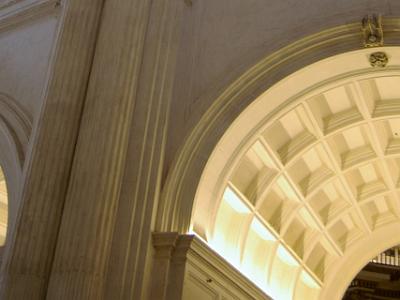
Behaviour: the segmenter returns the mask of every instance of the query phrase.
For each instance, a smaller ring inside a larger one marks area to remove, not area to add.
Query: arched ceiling
[[[361,51],[358,56],[364,75],[347,75],[314,88],[307,86],[306,71],[298,73],[298,90],[307,90],[300,95],[292,94],[278,105],[275,110],[247,129],[237,130],[237,137],[246,136],[242,141],[230,141],[225,137],[224,143],[231,149],[224,154],[229,158],[220,164],[215,159],[207,178],[203,175],[202,182],[215,182],[203,188],[216,199],[198,199],[193,216],[193,231],[205,239],[207,243],[275,299],[321,299],[321,289],[325,288],[326,278],[346,255],[348,250],[387,226],[400,223],[400,74],[395,72],[374,71],[361,60],[367,61],[366,51]],[[309,71],[320,71],[321,77],[329,77],[329,71],[322,64]],[[250,114],[242,119],[252,123]],[[268,105],[268,95],[264,95],[264,105]],[[286,82],[286,90],[295,89]],[[224,145],[215,150],[224,153]],[[236,135],[230,134],[230,139],[234,139]],[[200,196],[208,193],[201,191]]]

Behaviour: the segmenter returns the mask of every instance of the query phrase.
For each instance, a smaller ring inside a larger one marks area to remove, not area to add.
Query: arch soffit
[[[7,185],[9,204],[9,219],[12,224],[17,210],[17,202],[18,194],[22,178],[22,172],[25,160],[28,144],[32,129],[32,119],[20,106],[16,100],[10,96],[4,93],[0,93],[0,164],[4,173]]]
[[[4,93],[0,93],[0,114],[1,128],[8,136],[9,141],[13,144],[13,147],[18,158],[18,163],[21,169],[25,160],[25,155],[27,148],[29,140],[30,135],[32,130],[32,121],[28,114],[21,108],[17,101],[10,96]]]
[[[322,60],[339,54],[362,49],[361,23],[353,23],[332,28],[304,38],[289,45],[276,52],[269,55],[254,66],[225,89],[206,112],[186,139],[174,161],[169,172],[163,189],[156,222],[156,231],[174,231],[185,233],[189,230],[191,220],[193,204],[198,185],[209,157],[226,130],[231,126],[238,115],[249,105],[264,92],[284,78],[309,65]],[[386,45],[399,45],[400,38],[397,33],[400,28],[400,18],[388,18],[383,21]],[[366,61],[364,68],[370,68]]]
[[[331,91],[349,84],[373,81],[380,78],[400,78],[400,62],[399,58],[400,47],[382,48],[393,58],[391,66],[385,69],[373,69],[369,67],[367,59],[370,49],[351,52],[328,59],[315,65],[319,68],[322,63],[331,73],[335,73],[335,65],[339,66],[338,71],[344,65],[348,66],[351,71],[325,80],[320,72],[315,84],[310,89],[307,81],[303,81],[305,87],[299,87],[299,93],[294,93],[293,97],[287,96],[292,94],[291,86],[295,86],[299,79],[304,75],[299,72],[288,78],[268,91],[256,101],[233,123],[212,154],[203,174],[197,193],[196,199],[202,208],[196,207],[192,219],[195,223],[195,232],[208,239],[214,235],[213,229],[221,199],[228,181],[232,179],[232,172],[248,151],[250,145],[253,149],[254,143],[267,128],[271,128],[276,121],[275,116],[281,117],[293,111],[303,102],[318,98],[322,91]],[[327,276],[323,281],[322,295],[320,299],[339,299],[352,277],[348,278],[348,274],[355,274],[366,262],[384,249],[399,243],[399,239],[396,234],[399,223],[385,225],[381,228],[375,229],[375,224],[371,235],[355,241],[349,249],[345,246],[337,253],[342,258],[333,264],[335,272],[330,269],[322,277]],[[336,231],[334,223],[339,224],[338,220],[335,216],[332,220],[323,221],[324,226],[328,226],[332,232]],[[357,121],[343,127],[348,129],[359,128],[361,123]],[[330,276],[346,270],[346,282],[342,277],[338,280],[337,276]],[[353,166],[345,167],[344,171],[355,170],[357,166],[364,163],[359,161]],[[289,169],[297,165],[298,159],[290,159]],[[387,122],[386,117],[379,116],[379,120],[374,117],[373,122]],[[339,130],[335,129],[329,136],[328,140],[338,135]],[[316,189],[305,192],[305,196],[309,194],[315,194]],[[356,253],[361,249],[369,249],[361,255]],[[360,205],[366,204],[365,199],[358,199]],[[309,259],[313,251],[305,250]],[[313,73],[315,69],[310,66],[308,70]],[[388,117],[393,118],[393,114],[389,113]],[[288,232],[289,226],[283,231]],[[374,198],[369,197],[368,201]],[[267,108],[268,103],[271,107]],[[352,62],[356,64],[351,66]],[[375,163],[371,165],[380,165]],[[359,66],[358,70],[355,66]]]

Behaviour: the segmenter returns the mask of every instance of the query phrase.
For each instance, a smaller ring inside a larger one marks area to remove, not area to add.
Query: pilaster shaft
[[[199,299],[200,295],[210,295],[206,298],[221,299],[246,299],[269,300],[270,298],[261,290],[241,273],[212,250],[209,246],[194,235],[179,235],[175,233],[167,232],[153,233],[153,245],[155,249],[151,293],[149,299],[154,300],[164,300]]]
[[[172,95],[172,89],[175,76],[175,68],[180,35],[182,14],[185,7],[184,1],[178,0],[169,1],[153,1],[146,38],[135,109],[131,126],[127,156],[125,162],[125,170],[121,184],[121,189],[109,263],[105,291],[106,299],[145,299],[147,280],[153,281],[153,274],[145,274],[151,273],[152,249],[151,240],[152,224],[158,204],[162,182],[161,178],[163,173],[165,149],[169,115],[169,106]]]
[[[98,26],[103,4],[103,0],[84,1],[80,0],[65,0],[63,4],[60,20],[58,36],[52,61],[50,79],[47,87],[39,124],[34,131],[33,151],[27,160],[21,205],[13,236],[10,237],[5,255],[2,274],[0,299],[24,300],[44,299],[56,243],[62,210],[64,202],[83,104],[97,36]]]
[[[100,30],[77,144],[58,242],[47,295],[47,299],[103,299],[104,284],[121,184],[121,179],[124,172],[129,135],[129,131],[136,102],[144,42],[148,24],[151,4],[151,0],[120,0],[105,2]]]
[[[168,291],[170,269],[171,267],[171,259],[174,252],[175,248],[178,238],[178,233],[163,233],[159,234],[155,233],[153,236],[153,245],[155,249],[155,257],[153,265],[153,277],[152,279],[154,288],[150,291],[150,299],[157,299],[161,300],[166,299]]]
[[[153,245],[155,250],[152,274],[152,287],[149,299],[153,300],[165,300],[174,299],[178,300],[182,298],[182,293],[185,270],[185,265],[187,258],[187,252],[190,248],[194,236],[190,235],[179,235],[176,233],[153,233]]]

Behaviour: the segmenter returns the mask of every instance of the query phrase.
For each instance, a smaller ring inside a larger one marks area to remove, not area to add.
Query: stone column
[[[25,169],[21,206],[13,235],[9,237],[7,249],[5,254],[1,280],[1,299],[24,300],[44,299],[46,294],[47,282],[51,268],[64,201],[76,142],[80,119],[98,31],[98,26],[104,0],[67,0],[62,2],[59,30],[51,63],[49,80],[44,98],[44,102],[38,126],[34,129],[32,153],[27,158],[27,165]]]
[[[122,180],[127,167],[127,151],[129,147],[131,126],[135,123],[134,116],[141,119],[136,125],[146,130],[135,136],[138,148],[136,154],[139,158],[159,150],[140,143],[147,135],[148,121],[147,115],[156,116],[160,113],[153,105],[154,94],[163,92],[154,89],[163,77],[157,63],[148,65],[143,58],[143,48],[157,49],[156,54],[166,51],[157,34],[151,39],[147,39],[152,29],[150,14],[156,6],[177,1],[124,0],[106,1],[86,100],[66,202],[47,297],[51,299],[104,299],[105,284],[118,204],[120,200]],[[138,160],[134,165],[139,173],[143,167]],[[155,62],[163,55],[159,54],[148,58]],[[136,111],[147,112],[144,116],[136,115]],[[136,202],[144,199],[131,194]],[[142,237],[136,235],[135,239],[139,243]],[[167,16],[161,14],[161,20]],[[133,238],[126,235],[125,239]],[[139,194],[138,189],[133,192]]]

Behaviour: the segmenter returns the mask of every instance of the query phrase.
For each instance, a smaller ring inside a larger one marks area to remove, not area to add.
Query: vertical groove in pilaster
[[[144,57],[143,62],[139,88],[130,136],[126,166],[121,188],[121,192],[105,288],[105,299],[143,299],[143,280],[147,261],[149,257],[148,248],[150,240],[152,217],[156,208],[161,186],[160,179],[162,173],[167,124],[176,60],[176,52],[178,44],[181,14],[184,5],[184,1],[153,1]]]
[[[100,14],[104,0],[90,1],[71,0],[65,2],[65,6],[60,23],[60,28],[51,68],[51,72],[39,123],[34,140],[33,151],[28,163],[22,195],[22,205],[14,233],[10,241],[11,245],[6,257],[3,267],[1,299],[43,299],[44,297],[56,242],[70,169],[76,141],[80,118],[90,70]]]
[[[47,299],[102,299],[106,265],[111,245],[114,224],[129,137],[129,131],[135,104],[145,34],[147,29],[151,0],[122,0],[106,2],[87,95],[67,196],[50,283],[47,295]]]

